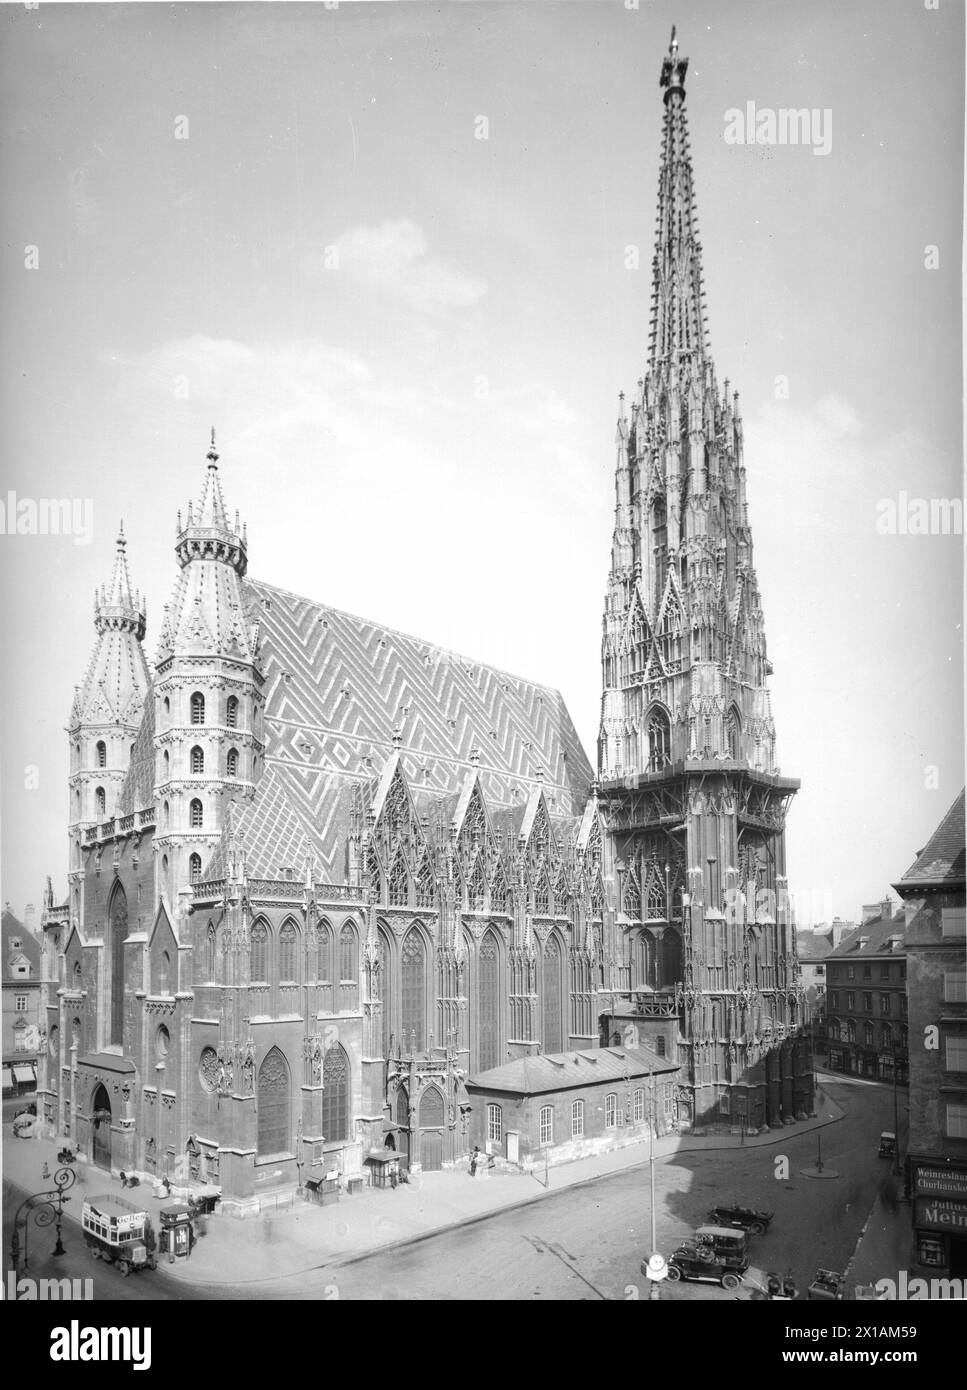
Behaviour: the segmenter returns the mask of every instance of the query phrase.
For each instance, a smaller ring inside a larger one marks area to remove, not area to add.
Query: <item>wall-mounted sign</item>
[[[919,1229],[946,1232],[958,1235],[967,1234],[967,1204],[947,1198],[938,1198],[918,1197],[915,1201],[915,1226]]]

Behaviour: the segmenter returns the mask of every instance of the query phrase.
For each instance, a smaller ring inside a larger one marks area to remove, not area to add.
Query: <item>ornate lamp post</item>
[[[28,1196],[18,1208],[13,1221],[11,1240],[11,1262],[16,1273],[20,1252],[20,1227],[23,1227],[23,1269],[28,1270],[28,1240],[31,1221],[39,1227],[46,1227],[55,1223],[56,1239],[53,1255],[58,1258],[66,1253],[62,1241],[62,1224],[63,1204],[71,1199],[63,1195],[76,1183],[76,1174],[74,1170],[64,1167],[55,1171],[53,1179],[56,1188]]]

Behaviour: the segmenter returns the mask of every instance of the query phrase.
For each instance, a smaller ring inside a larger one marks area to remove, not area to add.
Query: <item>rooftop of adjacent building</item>
[[[924,847],[918,851],[914,862],[894,887],[901,895],[911,893],[920,888],[964,888],[965,882],[965,793],[963,789],[952,804]]]
[[[835,950],[827,953],[826,959],[832,961],[847,959],[894,956],[904,958],[904,937],[905,919],[901,912],[886,918],[878,918],[865,922],[846,937]]]
[[[527,1095],[543,1094],[607,1082],[612,1083],[678,1071],[678,1063],[645,1047],[631,1048],[610,1048],[526,1056],[474,1075],[468,1079],[467,1085],[479,1090]]]
[[[40,981],[41,948],[36,938],[13,913],[8,906],[4,910],[0,919],[0,929],[2,933],[2,980],[4,984],[25,984]]]

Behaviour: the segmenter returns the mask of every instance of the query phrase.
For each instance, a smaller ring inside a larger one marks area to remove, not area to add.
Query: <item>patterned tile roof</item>
[[[307,829],[293,809],[282,781],[272,766],[267,766],[254,795],[248,802],[232,802],[224,834],[205,871],[204,881],[220,880],[226,876],[226,857],[232,837],[244,855],[246,875],[256,878],[280,878],[282,869],[293,870],[298,880],[304,878],[306,855],[310,857],[315,878],[319,876],[319,864]]]
[[[535,1055],[521,1058],[477,1074],[468,1079],[467,1088],[490,1092],[502,1091],[525,1095],[541,1094],[606,1082],[619,1082],[623,1079],[676,1072],[679,1064],[644,1047],[634,1048],[603,1048],[585,1051]]]
[[[965,792],[961,791],[924,848],[919,851],[914,862],[896,886],[899,891],[920,886],[962,886],[965,881]]]
[[[118,802],[117,815],[122,816],[151,807],[154,799],[154,736],[155,728],[153,691],[150,684],[145,699],[144,713],[134,743],[134,749]]]
[[[415,790],[448,798],[458,796],[477,748],[482,791],[490,807],[514,807],[521,790],[525,798],[543,771],[544,792],[555,819],[581,814],[593,773],[559,692],[459,656],[419,639],[247,578],[242,586],[250,620],[261,623],[261,663],[265,676],[265,717],[266,765],[273,768],[287,799],[311,837],[325,876],[341,879],[353,784],[374,780],[393,751],[398,730],[403,772]]]

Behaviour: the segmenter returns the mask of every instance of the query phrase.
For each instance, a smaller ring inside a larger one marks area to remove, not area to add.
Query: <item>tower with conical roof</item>
[[[240,583],[247,569],[247,537],[237,515],[231,523],[222,496],[213,429],[200,501],[189,505],[184,524],[179,512],[175,546],[180,570],[171,601],[166,605],[155,669],[155,807],[158,825],[155,840],[158,894],[172,910],[200,876],[222,833],[228,802],[251,793],[259,775],[262,752],[262,675],[259,665],[259,627],[246,619]]]
[[[82,910],[82,840],[87,829],[113,817],[130,762],[132,745],[140,724],[151,683],[142,645],[146,629],[146,610],[141,595],[130,587],[123,524],[117,538],[114,570],[110,583],[96,591],[94,608],[95,644],[82,684],[76,687],[67,730],[70,739],[69,812],[70,859],[69,866],[71,917],[79,920]]]
[[[742,1109],[753,1124],[771,1123],[807,1108],[807,1082],[774,1047],[793,1037],[801,1017],[794,940],[785,884],[784,821],[797,782],[779,775],[767,677],[771,673],[749,528],[739,395],[717,380],[707,332],[699,233],[685,106],[687,58],[680,56],[675,31],[659,77],[664,104],[648,364],[629,407],[621,396],[616,433],[615,524],[603,619],[601,720],[598,747],[599,777],[612,831],[615,910],[612,952],[634,999],[672,992],[680,1015],[680,1055],[688,1084],[682,1107],[693,1121],[728,1120]]]

